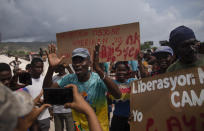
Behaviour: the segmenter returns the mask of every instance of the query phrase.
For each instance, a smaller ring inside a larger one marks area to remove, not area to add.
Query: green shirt
[[[171,72],[179,70],[188,68],[195,67],[203,66],[204,64],[204,58],[201,58],[199,59],[195,62],[191,64],[185,64],[181,62],[178,60],[176,62],[169,66],[166,72]]]

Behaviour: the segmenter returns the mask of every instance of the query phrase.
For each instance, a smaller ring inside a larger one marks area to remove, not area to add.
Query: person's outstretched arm
[[[71,108],[77,111],[78,112],[85,114],[88,121],[89,129],[91,131],[102,131],[102,129],[96,115],[94,111],[91,107],[84,99],[81,94],[78,93],[78,90],[76,85],[72,84],[68,85],[64,88],[72,88],[73,90],[73,102],[71,103],[67,103],[64,105],[66,109],[67,108]]]
[[[43,82],[43,88],[59,88],[59,85],[57,83],[53,83],[52,81],[52,77],[54,72],[54,67],[55,67],[60,64],[60,63],[64,57],[63,55],[61,58],[58,58],[56,52],[56,48],[54,44],[52,44],[48,46],[49,52],[46,51],[47,57],[48,57],[49,65],[46,75]]]
[[[41,107],[33,107],[32,111],[23,117],[19,118],[18,119],[18,123],[16,129],[13,131],[27,131],[31,126],[37,119],[37,118],[40,114],[40,113],[52,105],[48,104],[43,104],[41,105],[39,106]],[[36,105],[38,104],[36,103],[41,103],[41,102],[40,98],[43,94],[42,90],[41,92],[33,101],[35,106]]]
[[[105,75],[104,71],[100,68],[99,63],[99,51],[100,45],[98,42],[95,47],[94,54],[93,66],[94,70],[98,73],[101,79],[103,80],[107,87],[110,93],[117,99],[119,99],[121,97],[121,93],[119,89],[117,84],[110,78],[106,75]]]

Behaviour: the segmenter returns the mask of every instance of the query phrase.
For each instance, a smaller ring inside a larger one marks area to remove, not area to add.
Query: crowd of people
[[[33,58],[30,64],[26,65],[26,70],[19,69],[20,62],[17,59],[9,64],[14,67],[13,76],[10,66],[5,63],[0,63],[0,89],[1,93],[0,102],[1,106],[0,113],[0,130],[12,130],[49,131],[50,125],[50,120],[53,116],[56,131],[62,131],[65,129],[68,131],[102,131],[126,131],[130,130],[130,126],[128,122],[130,113],[130,95],[131,87],[130,82],[147,77],[152,77],[163,73],[177,71],[188,68],[202,66],[204,65],[204,59],[202,54],[204,54],[204,46],[196,38],[193,30],[185,26],[180,26],[171,31],[169,39],[169,46],[161,46],[154,50],[149,50],[145,52],[141,51],[138,56],[137,60],[127,61],[119,61],[112,63],[99,63],[99,55],[100,43],[96,43],[92,61],[89,51],[85,48],[78,48],[73,50],[72,55],[72,65],[73,69],[68,65],[62,62],[64,58],[63,56],[59,58],[57,57],[55,45],[49,45],[47,53],[49,64],[49,66],[45,76],[42,76],[44,63],[41,58]],[[73,102],[62,105],[51,105],[43,102],[43,88],[73,88]],[[113,105],[114,105],[113,115],[111,120],[109,115]],[[21,77],[25,79],[23,83],[19,83],[19,78]],[[7,123],[13,123],[10,125]]]

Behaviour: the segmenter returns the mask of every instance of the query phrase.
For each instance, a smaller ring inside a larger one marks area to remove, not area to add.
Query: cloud
[[[162,10],[155,9],[150,2],[146,0],[102,0],[0,0],[0,31],[2,34],[4,41],[16,40],[14,41],[38,41],[55,40],[55,34],[58,32],[70,31],[73,30],[107,26],[130,23],[140,21],[141,41],[143,42],[149,40],[157,41],[162,40],[168,40],[169,32],[174,28],[181,25],[185,25],[191,27],[198,35],[198,39],[204,40],[203,35],[204,22],[203,17],[204,11],[200,9],[198,13],[192,17],[188,18],[183,16],[181,9],[176,6],[172,5]],[[191,9],[196,7],[196,2]],[[187,5],[190,7],[190,4]]]

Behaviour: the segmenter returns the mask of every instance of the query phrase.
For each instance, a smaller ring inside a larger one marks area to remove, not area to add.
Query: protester
[[[9,65],[14,67],[14,71],[17,71],[19,68],[20,63],[21,65],[21,61],[18,60],[18,57],[15,57],[15,60],[11,61],[9,64]]]
[[[0,63],[0,80],[1,82],[12,90],[14,91],[24,87],[27,85],[23,84],[18,84],[18,78],[20,74],[24,72],[25,71],[20,70],[16,71],[16,72],[12,77],[12,74],[11,69],[9,65],[5,63]]]
[[[147,68],[142,64],[142,57],[143,57],[140,53],[138,56],[138,62],[140,66],[139,65],[139,70],[142,78],[150,76],[153,76],[159,74],[165,73],[167,69],[172,63],[173,56],[174,54],[173,55],[173,50],[168,46],[161,46],[157,48],[156,51],[154,51],[151,55],[152,60],[151,61],[150,60],[148,64],[152,66],[151,72],[149,72]]]
[[[32,98],[29,94],[24,91],[15,91],[13,92],[8,88],[0,82],[0,95],[1,93],[0,102],[0,130],[3,131],[27,131],[28,129],[37,118],[38,115],[45,109],[51,105],[47,104],[43,104],[40,108],[34,108],[35,102],[33,102]],[[39,100],[35,99],[36,102]]]
[[[12,74],[11,69],[9,65],[5,63],[0,63],[0,80],[5,86],[10,87],[11,80],[12,78]]]
[[[58,131],[64,131],[64,128],[66,124],[66,131],[74,131],[74,124],[72,116],[71,109],[65,109],[63,105],[53,105],[53,112],[54,118],[55,130]],[[66,75],[65,68],[66,66],[67,68],[66,64],[61,64],[57,66],[54,70],[55,73],[59,73],[52,77],[53,82],[56,82],[62,78]]]
[[[31,64],[27,64],[25,68],[27,72],[29,72],[30,74],[31,70]]]
[[[110,131],[129,131],[130,129],[130,127],[128,123],[128,120],[130,112],[130,83],[135,80],[137,79],[133,78],[129,78],[130,72],[130,68],[127,62],[123,61],[120,61],[115,64],[116,72],[116,80],[113,81],[118,85],[120,90],[122,94],[121,98],[120,99],[114,98],[112,95],[111,97],[113,100],[114,105],[115,103],[115,108],[113,113],[113,117],[112,118]]]
[[[156,70],[151,72],[151,76],[153,76],[159,74],[165,73],[168,67],[172,64],[173,50],[168,46],[162,46],[158,47],[154,53],[152,55],[156,57],[156,63],[158,63],[157,69]]]
[[[41,92],[44,78],[41,74],[42,74],[43,70],[43,65],[44,67],[43,61],[39,58],[33,58],[31,62],[31,71],[32,85],[29,85],[25,87],[28,91],[30,95],[31,95],[33,99],[37,97],[40,92]],[[39,130],[44,131],[49,131],[50,125],[50,115],[48,109],[45,110],[45,111],[40,114],[40,115],[37,119],[36,124],[35,122],[31,129],[36,130],[33,128],[38,128],[35,126],[38,126]]]
[[[194,33],[193,30],[185,26],[180,26],[171,31],[169,40],[170,44],[178,58],[178,60],[167,69],[167,72],[171,72],[192,67],[195,67],[204,65],[204,59],[200,57],[198,57],[198,50],[197,41]]]
[[[49,52],[48,56],[49,60],[49,66],[45,79],[44,78],[43,88],[62,88],[68,84],[76,84],[80,93],[82,93],[88,103],[89,103],[96,113],[102,128],[104,131],[108,131],[109,129],[108,115],[107,106],[107,102],[105,94],[108,90],[115,98],[120,98],[121,94],[120,90],[119,90],[117,85],[103,72],[99,66],[99,47],[101,47],[97,44],[95,48],[93,66],[94,69],[97,73],[91,71],[89,68],[91,65],[90,55],[87,49],[85,48],[78,48],[72,51],[72,65],[75,71],[75,74],[69,74],[64,77],[56,83],[53,83],[52,81],[53,67],[57,66],[61,61],[62,61],[63,57],[59,58],[56,55],[56,48],[54,45],[50,45],[49,48]],[[76,128],[80,128],[82,130],[89,130],[89,129],[86,118],[84,115],[77,112],[73,110],[72,112],[76,127]]]

